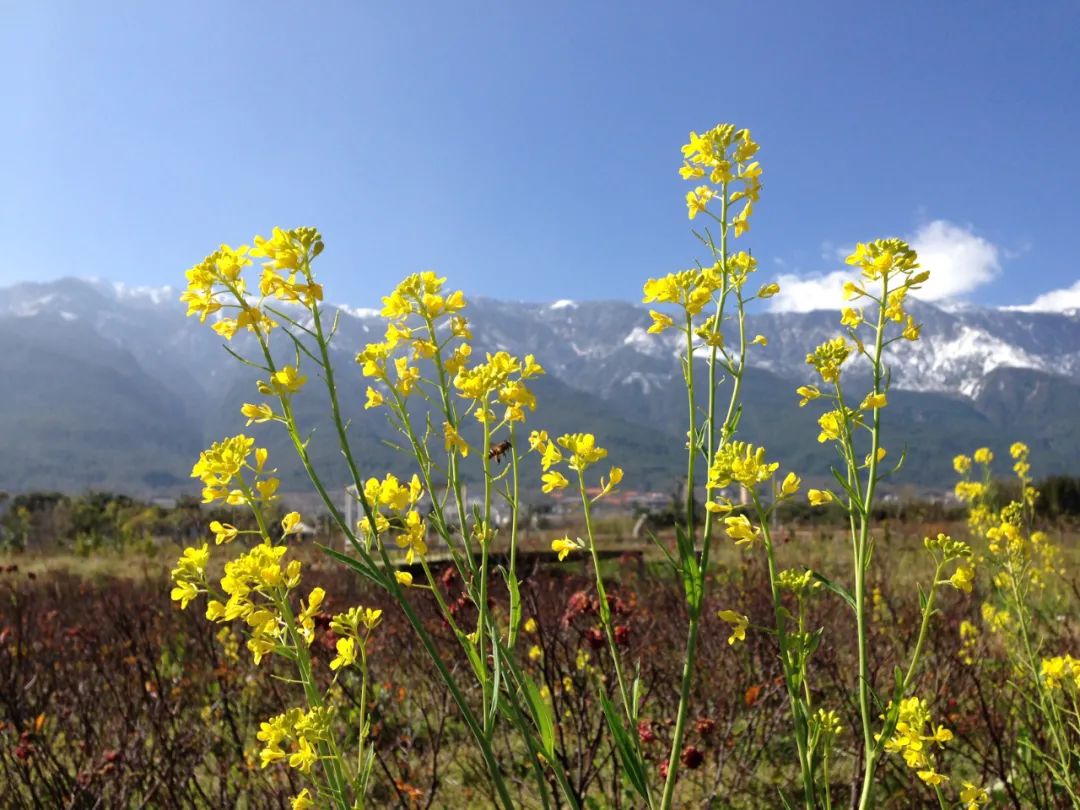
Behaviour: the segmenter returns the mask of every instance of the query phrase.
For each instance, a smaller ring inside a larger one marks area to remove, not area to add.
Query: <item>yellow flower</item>
[[[298,231],[284,231],[278,227],[274,227],[269,241],[260,236],[254,236],[255,247],[250,255],[257,257],[265,257],[269,259],[268,265],[276,269],[289,270],[294,270],[299,267],[305,252],[297,242],[300,235]]]
[[[530,432],[529,440],[530,450],[537,451],[543,453],[548,445],[549,439],[547,432],[542,430],[534,430]]]
[[[883,447],[879,447],[876,454],[877,461],[880,462],[887,456],[887,449]],[[864,466],[869,467],[874,454],[868,453],[864,459]]]
[[[738,641],[744,641],[746,637],[746,632],[748,625],[748,617],[731,610],[720,610],[717,615],[721,620],[731,625],[732,629],[731,635],[728,639],[728,644],[733,645]]]
[[[551,545],[552,551],[557,552],[559,561],[563,561],[570,552],[580,550],[582,546],[579,542],[571,541],[568,536],[560,539],[553,540]]]
[[[546,471],[555,464],[562,462],[563,458],[562,454],[554,443],[548,441],[544,432],[543,437],[544,444],[542,450],[541,463],[542,469]]]
[[[752,345],[753,344],[764,346],[768,346],[768,339],[763,335],[758,334],[752,341]]]
[[[758,292],[757,297],[761,299],[767,299],[774,296],[780,292],[780,285],[774,282],[762,286]]]
[[[535,617],[531,617],[524,622],[523,629],[528,633],[535,633],[538,626]]]
[[[861,310],[845,306],[842,310],[841,324],[853,329],[858,327],[863,321],[863,315]]]
[[[364,406],[365,410],[378,407],[384,404],[384,397],[379,391],[370,386],[366,387],[366,401]]]
[[[318,754],[306,737],[300,737],[298,741],[299,749],[289,757],[289,765],[294,768],[306,774],[309,773],[312,767],[318,760]]]
[[[285,515],[281,522],[283,533],[287,535],[297,532],[302,528],[301,520],[301,516],[298,512],[294,511]]]
[[[296,796],[291,799],[291,810],[312,810],[315,806],[314,802],[311,797],[309,790],[305,788]]]
[[[815,386],[802,386],[795,390],[802,398],[799,403],[799,406],[802,407],[812,400],[819,398],[821,394],[820,390]]]
[[[993,453],[986,447],[983,447],[976,450],[973,455],[975,463],[986,465],[990,464],[994,457]]]
[[[355,662],[357,655],[357,644],[355,639],[350,637],[345,637],[337,639],[336,646],[337,654],[330,664],[330,670],[336,670],[342,667],[351,665]]]
[[[707,210],[707,205],[710,200],[716,196],[715,191],[708,186],[702,185],[690,192],[687,192],[686,199],[689,219],[693,220],[698,214]]]
[[[269,405],[265,404],[253,404],[247,403],[242,406],[241,411],[242,415],[247,417],[246,425],[251,425],[253,422],[260,423],[266,422],[274,417],[273,411]]]
[[[966,781],[961,783],[962,787],[959,795],[961,802],[965,803],[965,810],[977,810],[981,807],[989,803],[989,796],[986,790],[971,783]]]
[[[612,467],[610,473],[608,480],[606,481],[601,477],[601,492],[592,499],[595,501],[611,493],[614,489],[621,481],[623,477],[623,470],[618,467]]]
[[[395,579],[397,583],[405,587],[411,587],[413,584],[413,576],[410,572],[404,571],[395,571]]]
[[[835,441],[839,440],[842,436],[844,424],[843,420],[843,416],[840,411],[835,410],[824,413],[818,420],[821,431],[818,437],[819,444],[830,440]]]
[[[652,325],[648,328],[647,333],[658,334],[669,328],[674,327],[674,320],[669,316],[654,310],[650,310],[649,314],[653,321]]]
[[[529,660],[534,661],[539,660],[542,656],[542,649],[537,645],[533,645],[528,652],[528,656]]]
[[[458,452],[463,457],[467,457],[470,449],[469,446],[454,427],[448,422],[444,422],[443,428],[444,438],[444,447],[447,453],[454,451]]]
[[[793,472],[789,472],[781,484],[781,495],[784,497],[789,497],[797,492],[801,484],[801,480]]]
[[[914,341],[919,339],[921,327],[914,320],[911,315],[907,315],[906,319],[905,326],[902,332],[902,336],[909,341]]]
[[[569,482],[562,473],[553,470],[542,474],[542,492],[549,493],[557,489],[562,489],[568,486]]]
[[[265,501],[269,501],[274,499],[280,483],[279,479],[275,478],[269,478],[255,482],[255,487],[258,492],[261,499]]]
[[[872,392],[867,394],[860,406],[860,410],[870,410],[884,408],[887,404],[887,399],[885,393],[876,393]]]
[[[860,297],[866,294],[862,288],[853,282],[849,281],[845,281],[842,290],[843,300],[849,300]]]
[[[285,366],[273,374],[271,380],[271,384],[276,393],[283,394],[293,394],[300,390],[306,382],[307,378],[299,374],[298,369],[293,366]]]
[[[572,470],[583,471],[592,464],[603,459],[607,456],[607,450],[596,445],[594,435],[587,433],[580,433],[576,434],[565,434],[558,439],[558,443],[571,454],[569,465]]]
[[[198,596],[199,589],[193,582],[181,581],[172,589],[170,596],[173,601],[179,601],[181,609],[185,609],[190,602]]]
[[[974,572],[973,568],[965,563],[960,563],[949,581],[953,586],[962,591],[970,594],[972,591]]]
[[[710,467],[707,488],[714,489],[727,487],[733,479],[749,490],[769,480],[778,468],[779,463],[765,461],[765,448],[751,445],[745,442],[735,441],[722,446]]]
[[[750,229],[749,218],[752,212],[752,203],[748,202],[738,215],[733,219],[734,230],[734,234],[737,239]]]
[[[729,537],[738,545],[751,545],[760,533],[760,528],[752,525],[749,520],[745,515],[739,515],[725,518],[726,531]]]
[[[965,474],[970,470],[972,463],[972,459],[965,455],[956,455],[953,460],[953,465],[956,472],[960,474]]]
[[[834,501],[834,496],[830,491],[825,490],[809,489],[808,496],[809,503],[813,506],[822,506],[830,503]]]
[[[215,544],[219,545],[223,543],[228,543],[235,539],[239,531],[236,527],[229,524],[224,524],[216,520],[210,522],[209,528],[215,534]]]

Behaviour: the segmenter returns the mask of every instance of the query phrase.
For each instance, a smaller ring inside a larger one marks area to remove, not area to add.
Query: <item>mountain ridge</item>
[[[0,406],[0,455],[20,461],[0,468],[0,489],[112,487],[133,493],[194,491],[186,476],[197,451],[214,439],[244,429],[238,402],[254,398],[253,376],[222,349],[218,335],[185,314],[172,288],[134,288],[74,278],[0,288],[0,369],[13,391]],[[887,442],[908,446],[909,458],[895,485],[942,489],[951,479],[951,455],[985,443],[1003,451],[1014,438],[1031,442],[1037,472],[1075,472],[1080,446],[1074,404],[1080,400],[1080,313],[1045,313],[972,307],[946,308],[916,301],[910,307],[923,326],[923,340],[902,343],[892,360],[894,392],[887,421]],[[529,421],[534,426],[593,431],[610,444],[615,462],[626,466],[631,488],[668,490],[681,471],[686,413],[676,335],[647,335],[648,309],[627,301],[514,302],[478,297],[468,300],[476,350],[536,354],[551,378],[543,387],[554,404]],[[835,311],[802,313],[755,312],[747,316],[748,335],[766,334],[768,347],[751,346],[742,431],[747,439],[766,443],[782,462],[809,476],[827,478],[829,455],[816,441],[816,410],[797,408],[794,388],[811,380],[805,354],[840,331]],[[373,473],[403,464],[381,443],[390,437],[362,406],[363,380],[351,359],[365,343],[380,339],[384,325],[374,309],[327,305],[341,314],[333,354],[339,365],[342,391]],[[284,485],[304,488],[295,468],[284,464]],[[306,412],[320,426],[318,407]],[[329,447],[323,455],[332,464],[336,453]]]

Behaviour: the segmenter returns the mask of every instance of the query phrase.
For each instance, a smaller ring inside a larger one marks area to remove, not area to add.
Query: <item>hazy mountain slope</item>
[[[202,433],[193,417],[162,388],[160,379],[146,372],[129,353],[105,340],[79,322],[68,322],[58,318],[43,317],[15,322],[0,320],[0,377],[5,391],[0,398],[0,489],[72,489],[93,488],[138,491],[176,486],[202,442]]]
[[[0,366],[7,390],[0,400],[0,454],[5,459],[0,486],[8,489],[105,487],[137,492],[193,488],[187,474],[199,449],[213,440],[246,429],[267,440],[288,489],[305,485],[285,436],[275,425],[244,427],[239,405],[256,400],[254,371],[229,358],[213,331],[186,317],[174,290],[129,290],[100,282],[65,280],[0,289]],[[952,455],[984,442],[996,448],[1006,470],[1005,451],[1014,438],[1033,443],[1037,472],[1079,471],[1080,423],[1076,410],[1080,388],[1080,313],[1034,313],[965,307],[949,310],[914,302],[925,340],[897,344],[885,442],[894,460],[906,446],[910,457],[896,482],[937,488],[950,483]],[[621,301],[526,303],[477,298],[469,302],[476,349],[536,355],[549,373],[536,386],[541,408],[528,425],[553,432],[592,430],[613,450],[612,461],[626,467],[629,487],[667,489],[683,471],[686,408],[677,334],[649,335],[646,309]],[[809,348],[837,334],[835,313],[756,313],[747,318],[748,333],[768,335],[768,347],[752,347],[740,431],[749,439],[766,443],[782,462],[813,479],[827,477],[831,450],[816,441],[819,407],[798,408],[794,388],[812,379],[804,359]],[[405,473],[408,465],[384,443],[399,440],[379,412],[362,411],[364,383],[352,359],[358,349],[381,336],[384,324],[374,311],[342,308],[333,353],[352,438],[365,475],[389,469]],[[347,479],[321,394],[312,385],[297,400],[297,411],[310,436],[310,452],[336,487]],[[249,356],[255,346],[241,334],[231,348]]]

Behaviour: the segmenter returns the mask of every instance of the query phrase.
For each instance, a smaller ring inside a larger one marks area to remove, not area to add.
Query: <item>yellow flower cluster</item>
[[[418,476],[414,474],[408,484],[402,483],[396,476],[388,473],[382,480],[372,477],[364,483],[363,494],[372,511],[374,518],[374,528],[365,516],[358,524],[358,529],[371,541],[392,530],[395,532],[395,542],[398,547],[406,550],[406,563],[412,564],[416,558],[427,555],[427,527],[420,513],[415,507],[425,492]]]
[[[836,710],[827,710],[820,708],[815,716],[811,717],[811,722],[819,738],[826,746],[830,746],[832,742],[841,735],[844,729],[839,715]]]
[[[540,454],[542,471],[542,492],[547,493],[566,488],[570,482],[562,472],[551,468],[565,463],[568,469],[580,473],[607,457],[607,450],[597,445],[594,434],[585,433],[565,434],[552,443],[546,431],[533,430],[529,438],[530,450]],[[607,478],[600,477],[600,492],[592,498],[593,502],[611,493],[623,479],[623,469],[612,466]],[[558,548],[552,548],[560,553],[560,559],[576,547],[572,545]]]
[[[761,185],[761,168],[758,162],[750,160],[759,149],[747,129],[736,129],[732,124],[721,124],[700,135],[691,131],[688,143],[682,147],[684,162],[679,171],[684,179],[694,181],[705,179],[712,185],[701,184],[686,194],[689,218],[693,219],[700,213],[709,212],[708,205],[715,198],[726,204],[745,203],[741,211],[729,223],[734,226],[736,236],[741,236],[748,228],[753,204],[759,200]],[[741,187],[737,190],[728,192],[731,183],[738,183]]]
[[[414,393],[422,379],[418,361],[436,359],[441,369],[452,375],[463,367],[471,354],[471,346],[466,342],[471,336],[467,320],[459,314],[467,306],[462,291],[446,292],[445,287],[446,279],[430,271],[408,275],[388,296],[384,296],[381,314],[388,322],[383,341],[369,344],[355,357],[364,375],[393,391],[403,399]],[[380,407],[386,401],[381,390],[368,386],[366,408]],[[456,340],[462,341],[446,355],[445,351]],[[438,330],[446,323],[445,337],[439,337]]]
[[[206,611],[207,620],[218,622],[228,622],[238,619],[244,620],[252,632],[247,644],[256,663],[287,641],[287,628],[280,611],[290,592],[300,584],[301,563],[295,559],[282,566],[282,559],[287,551],[286,547],[262,543],[237,558],[226,563],[220,585],[228,601],[209,600]],[[307,605],[295,616],[298,628],[308,645],[313,638],[314,617],[326,595],[321,588],[315,588],[309,595]]]
[[[272,476],[264,476],[267,451],[263,448],[253,449],[254,439],[241,434],[215,443],[201,453],[192,470],[191,477],[200,479],[203,484],[203,503],[222,500],[231,505],[250,504],[254,501],[270,502],[275,498],[280,481]],[[245,469],[254,474],[252,486],[246,483],[242,474]],[[254,454],[254,465],[247,461]],[[234,481],[238,486],[230,488]]]
[[[190,547],[185,549],[176,566],[171,572],[171,578],[175,585],[171,592],[171,600],[180,602],[181,609],[186,609],[187,605],[201,592],[205,590],[206,576],[206,567],[209,561],[209,555],[208,544],[204,543],[200,548]]]
[[[330,740],[332,716],[327,708],[314,708],[307,712],[297,708],[293,708],[262,723],[256,738],[265,745],[260,752],[260,761],[263,768],[273,763],[287,759],[289,766],[309,775],[312,767],[320,760],[319,745]]]
[[[255,248],[243,245],[235,249],[224,244],[200,263],[186,271],[187,287],[179,298],[188,305],[188,316],[198,315],[202,323],[211,315],[223,309],[236,310],[236,316],[219,318],[213,325],[213,330],[229,341],[240,328],[265,335],[278,325],[263,310],[264,299],[272,298],[285,302],[297,302],[308,308],[323,297],[322,287],[314,280],[310,267],[311,260],[323,250],[323,241],[318,231],[312,228],[300,228],[287,231],[274,227],[271,238],[254,237]],[[259,285],[261,299],[253,304],[246,295],[247,287],[242,274],[244,268],[252,264],[253,258],[266,258]]]
[[[936,537],[924,537],[924,546],[937,561],[940,555],[942,564],[956,560],[960,561],[948,581],[952,586],[966,593],[972,593],[974,577],[974,569],[970,562],[972,555],[971,547],[966,542],[955,540],[943,533],[939,533]]]
[[[1080,685],[1080,659],[1075,659],[1070,655],[1066,655],[1042,659],[1041,666],[1041,676],[1049,689],[1059,689],[1063,681],[1075,688]]]
[[[822,582],[814,577],[814,571],[809,569],[799,572],[793,569],[787,569],[780,572],[778,578],[778,584],[781,589],[789,591],[800,598],[808,594],[819,591],[822,587]]]
[[[730,498],[721,496],[713,498],[711,492],[730,486],[733,482],[748,490],[753,490],[760,484],[771,481],[780,464],[765,461],[765,449],[740,441],[725,443],[715,455],[709,469],[706,487],[711,499],[706,502],[706,509],[715,513],[727,514],[734,508]],[[793,473],[788,473],[775,494],[778,499],[788,498],[796,493],[801,485],[801,480]]]
[[[757,270],[757,262],[749,252],[741,251],[728,256],[726,263],[719,261],[710,266],[670,273],[661,277],[648,279],[644,285],[642,302],[672,305],[680,309],[680,324],[691,321],[709,305],[717,300],[717,294],[742,289],[750,274]],[[693,330],[705,346],[721,348],[725,343],[719,322],[714,314]],[[675,319],[669,314],[655,310],[649,310],[652,323],[647,332],[659,334],[676,325]],[[779,293],[779,285],[774,283],[763,285],[756,295],[743,300],[766,299]],[[768,341],[761,335],[753,341],[766,345]]]
[[[765,447],[756,447],[743,441],[734,441],[723,445],[715,455],[713,462],[710,466],[707,484],[708,489],[722,488],[728,486],[734,481],[749,489],[770,480],[779,467],[778,463],[765,461]]]
[[[1030,583],[1037,587],[1045,587],[1047,577],[1056,571],[1059,550],[1042,531],[1030,531],[1026,524],[1024,511],[1033,508],[1039,496],[1039,492],[1029,485],[1030,468],[1028,447],[1019,441],[1010,446],[1010,454],[1014,460],[1014,469],[1021,487],[1021,500],[1012,501],[999,510],[995,510],[986,495],[987,489],[984,483],[967,479],[975,463],[981,466],[984,480],[990,480],[990,467],[995,455],[986,447],[977,449],[971,456],[961,455],[954,458],[954,467],[964,478],[956,483],[955,491],[958,497],[969,504],[968,522],[972,532],[985,538],[987,555],[995,571],[994,582],[1008,592],[1010,578],[1022,576],[1030,578]]]
[[[966,665],[970,666],[974,664],[975,658],[975,649],[980,634],[977,626],[965,619],[961,621],[959,628],[959,634],[961,642],[961,647],[959,653],[960,660]]]
[[[536,397],[524,382],[545,372],[536,360],[533,355],[528,355],[522,360],[503,351],[493,354],[486,354],[486,361],[471,368],[458,368],[453,384],[461,397],[470,401],[474,416],[479,422],[497,427],[495,413],[492,407],[494,400],[505,406],[503,422],[524,422],[526,409],[536,410]]]
[[[873,298],[882,306],[884,318],[898,323],[903,322],[902,337],[912,341],[919,339],[920,327],[903,307],[908,292],[919,288],[929,277],[929,271],[914,272],[919,268],[917,253],[905,242],[898,239],[883,239],[867,243],[858,243],[855,250],[846,260],[848,264],[860,267],[864,282],[881,282],[894,288],[884,300],[876,299],[863,285],[850,281],[844,284],[844,295],[846,299]],[[862,314],[856,310],[844,309],[842,321],[853,333],[864,321]],[[888,284],[899,277],[903,279],[898,287]]]
[[[1030,473],[1029,452],[1028,446],[1020,442],[1014,442],[1010,448],[1010,454],[1015,463],[1013,469],[1018,478],[1023,482],[1027,481]]]
[[[835,383],[839,380],[842,366],[850,355],[851,348],[845,338],[837,337],[820,345],[811,353],[806,355],[806,363],[814,367],[825,383]],[[815,398],[820,395],[816,388],[799,389],[799,393],[807,400]]]
[[[1009,628],[1013,623],[1013,619],[1011,615],[1007,610],[995,608],[992,604],[986,602],[981,605],[981,616],[983,621],[993,634]]]
[[[918,776],[923,782],[936,787],[949,779],[935,770],[930,759],[930,746],[935,744],[940,747],[954,738],[950,730],[940,725],[934,726],[931,721],[931,716],[925,700],[915,697],[901,700],[896,726],[892,736],[885,743],[884,748],[888,753],[901,753],[909,768],[916,770]]]
[[[354,664],[358,654],[363,655],[371,634],[381,621],[382,610],[355,606],[346,612],[333,617],[330,627],[339,637],[336,643],[336,654],[330,664],[330,669],[335,671]]]

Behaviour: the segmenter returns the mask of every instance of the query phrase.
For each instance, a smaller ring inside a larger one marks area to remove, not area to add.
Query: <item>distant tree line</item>
[[[189,543],[208,535],[207,522],[215,519],[235,525],[242,529],[255,528],[250,510],[224,507],[205,508],[198,497],[186,496],[175,500],[147,501],[109,492],[90,492],[73,496],[58,492],[33,492],[11,496],[0,492],[0,548],[11,550],[65,550],[88,554],[99,549],[125,549],[148,548],[159,542]]]
[[[250,510],[219,506],[207,509],[196,496],[186,496],[173,500],[146,501],[110,492],[90,492],[73,496],[58,492],[35,492],[12,495],[0,491],[0,550],[66,550],[84,554],[100,549],[124,549],[147,548],[162,542],[189,543],[208,535],[207,524],[214,519],[246,529],[255,529]],[[963,519],[965,508],[954,502],[906,497],[877,503],[874,519],[907,522],[938,522]],[[1041,495],[1037,505],[1040,516],[1048,521],[1080,520],[1080,476],[1049,476],[1035,484]],[[825,525],[842,521],[843,513],[839,507],[813,508],[801,500],[782,504],[777,517],[784,522]],[[648,516],[652,526],[663,527],[685,518],[682,496],[675,488],[670,507],[652,511]],[[1009,480],[993,482],[993,500],[1001,505],[1018,496],[1016,482]],[[545,512],[543,504],[534,510],[539,515]],[[281,517],[285,509],[278,506],[276,518]]]

